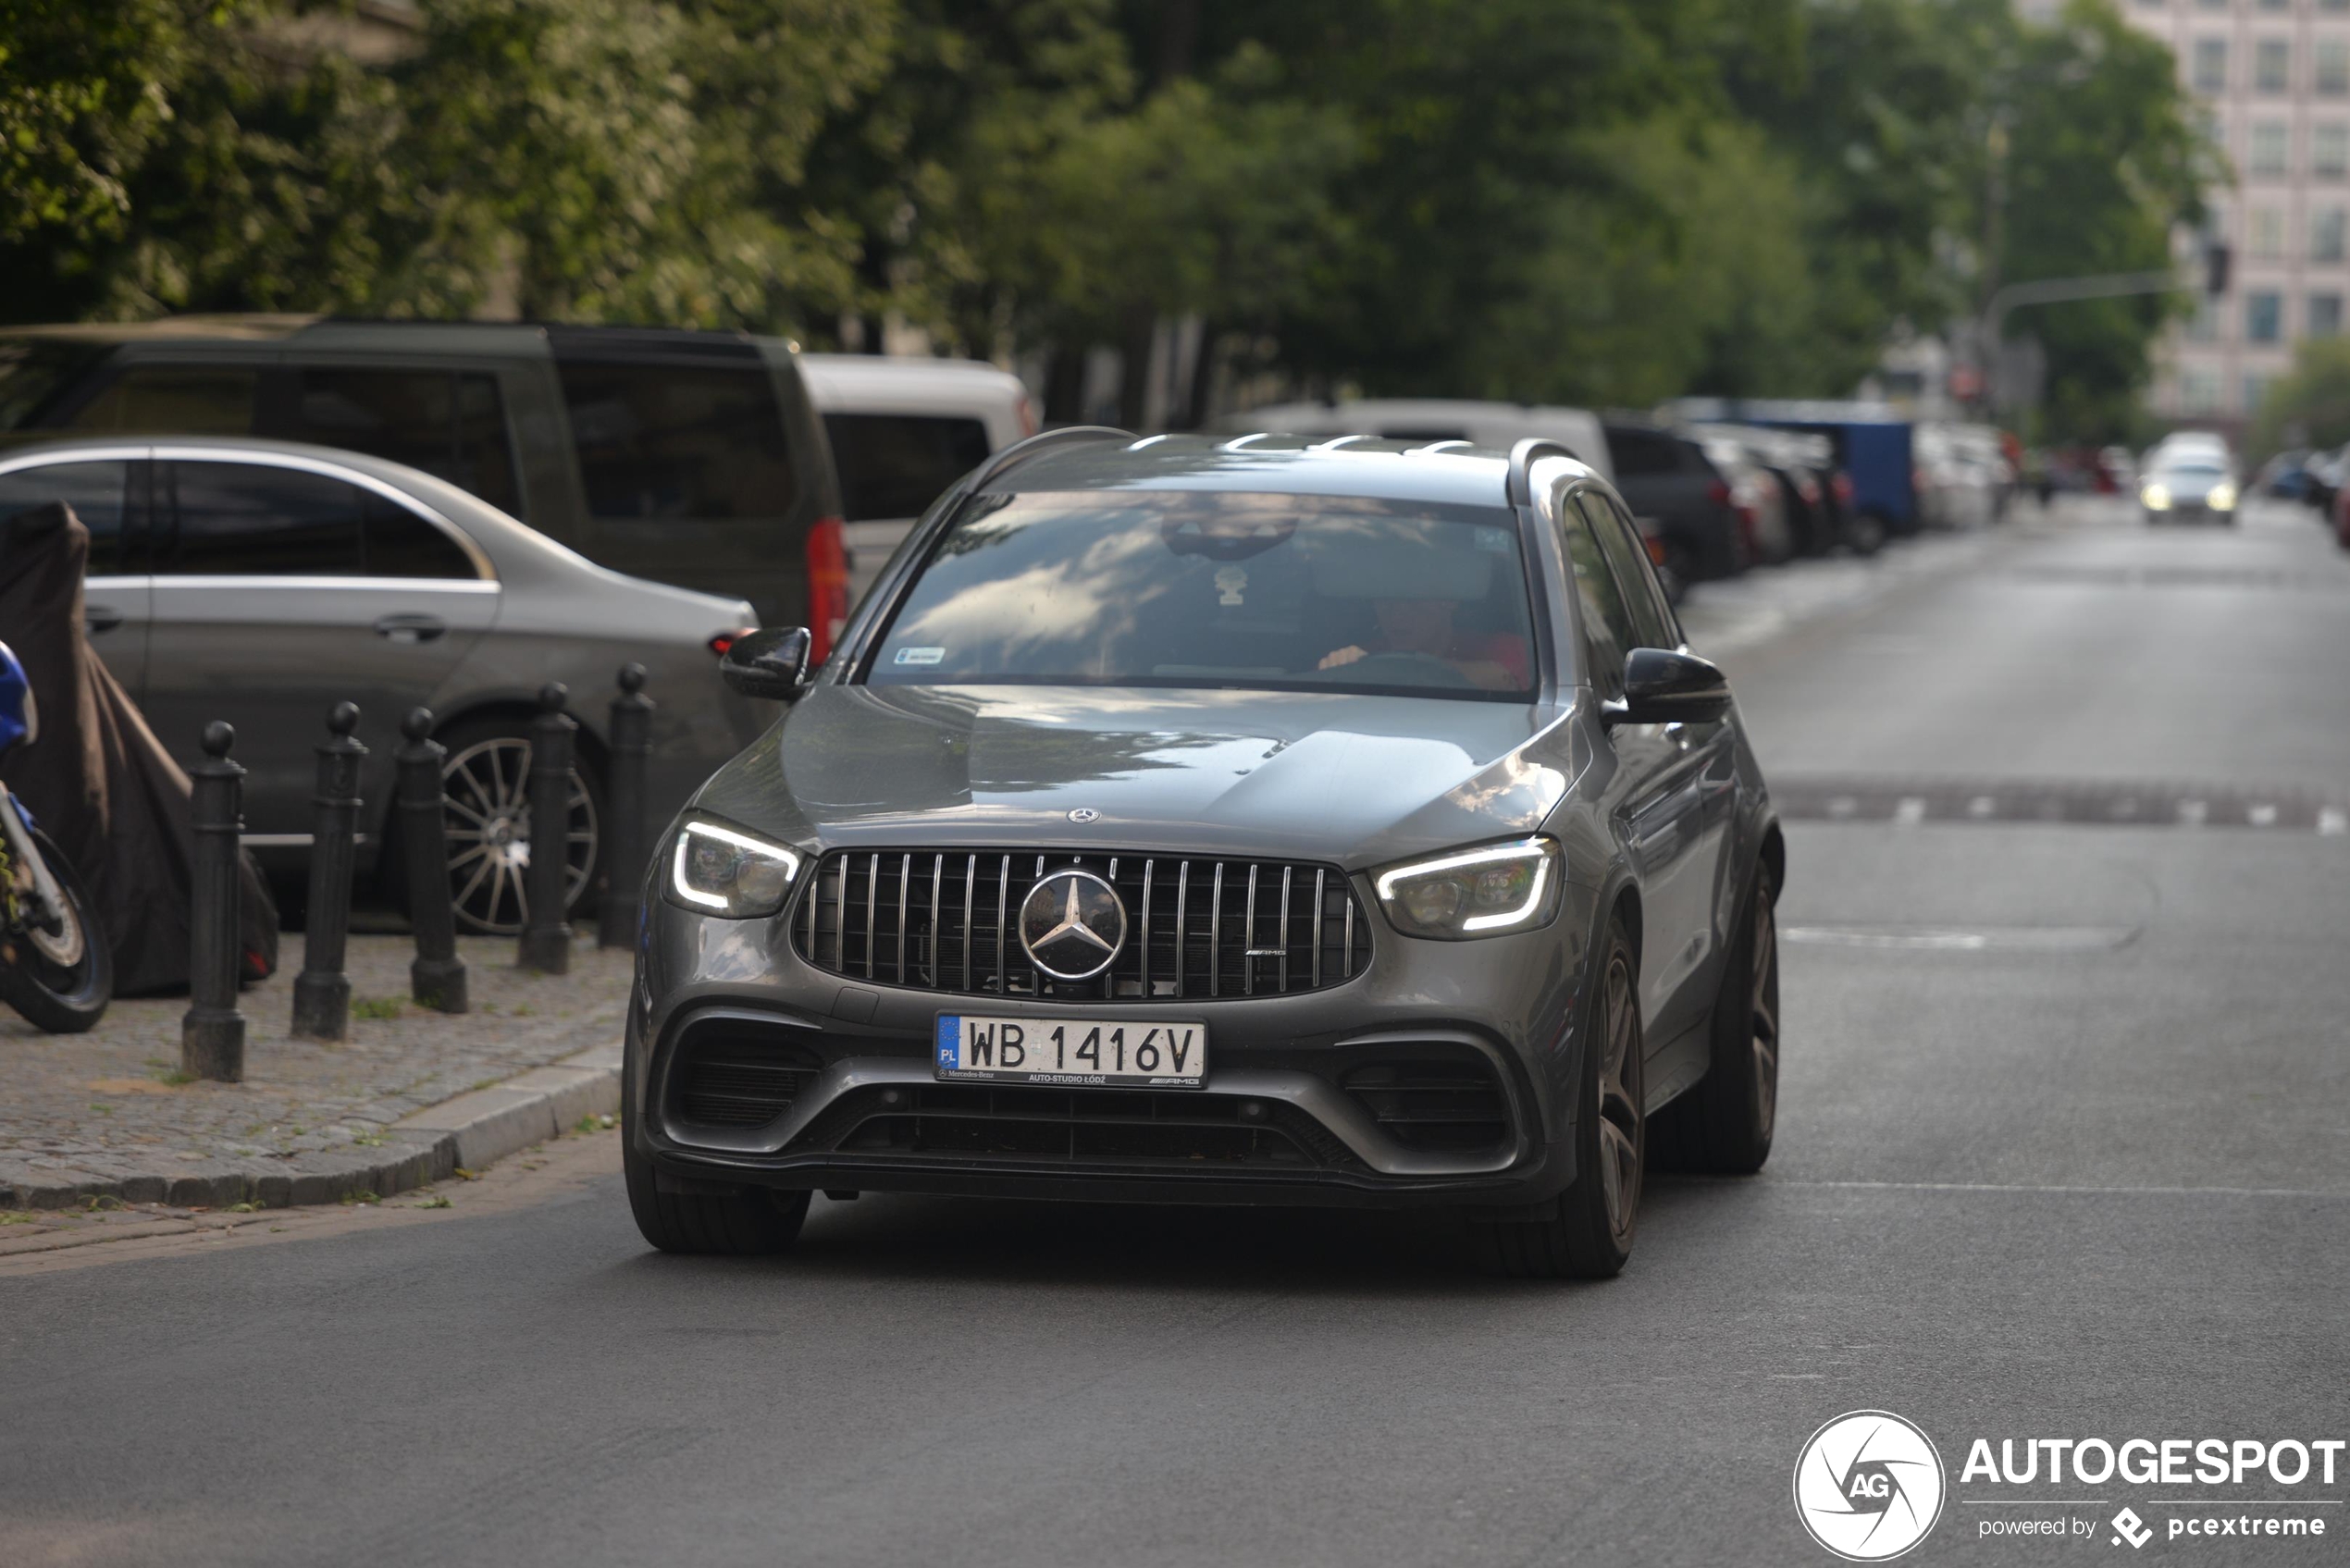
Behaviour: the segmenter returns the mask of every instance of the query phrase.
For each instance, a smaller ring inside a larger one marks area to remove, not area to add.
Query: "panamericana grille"
[[[1241,1100],[1214,1094],[1142,1092],[1107,1093],[971,1084],[908,1084],[855,1089],[829,1106],[794,1142],[792,1148],[952,1160],[1004,1160],[1023,1163],[1129,1163],[1196,1168],[1219,1167],[1354,1169],[1361,1165],[1342,1142],[1305,1113],[1281,1102]]]
[[[1356,1068],[1346,1073],[1342,1085],[1373,1117],[1384,1132],[1407,1147],[1427,1152],[1466,1153],[1494,1148],[1507,1137],[1509,1127],[1505,1099],[1490,1066],[1481,1058],[1466,1055],[1443,1059],[1382,1062]]]
[[[827,854],[793,919],[798,953],[820,969],[849,978],[946,992],[1047,999],[1178,1000],[1297,993],[1342,982],[1367,969],[1370,948],[1367,922],[1342,870],[1308,863],[1058,852],[860,850]],[[1128,937],[1104,974],[1078,982],[1057,981],[1036,969],[1021,947],[1018,929],[1020,904],[1038,879],[1065,867],[1082,867],[1111,882],[1127,907]]]

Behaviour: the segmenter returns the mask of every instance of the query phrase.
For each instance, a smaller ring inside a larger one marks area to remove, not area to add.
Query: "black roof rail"
[[[1531,505],[1530,468],[1534,462],[1546,455],[1555,455],[1579,463],[1582,460],[1569,448],[1555,438],[1530,437],[1517,441],[1511,450],[1506,485],[1507,498],[1511,505]]]
[[[1074,426],[1044,431],[998,450],[969,477],[967,492],[975,494],[994,479],[1045,449],[1079,441],[1118,440],[1130,442],[1138,438],[1132,431],[1103,426]]]

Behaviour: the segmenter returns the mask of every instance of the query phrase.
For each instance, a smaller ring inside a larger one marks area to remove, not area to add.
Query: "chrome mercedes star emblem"
[[[1099,820],[1102,814],[1096,809],[1086,806],[1070,810],[1067,814],[1069,821],[1080,824],[1089,824]]]
[[[1063,981],[1080,981],[1099,974],[1115,960],[1126,935],[1127,917],[1121,899],[1108,882],[1090,871],[1070,868],[1051,872],[1034,884],[1021,904],[1019,928],[1022,945],[1032,961],[1047,976]]]

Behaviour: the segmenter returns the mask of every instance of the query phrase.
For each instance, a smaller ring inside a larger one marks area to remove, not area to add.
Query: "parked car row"
[[[2274,455],[2260,470],[2255,484],[2269,495],[2305,501],[2331,531],[2340,547],[2350,551],[2350,443],[2337,448],[2291,450]]]
[[[452,890],[468,930],[519,930],[529,833],[522,798],[532,695],[548,679],[569,684],[583,727],[566,843],[575,903],[595,884],[604,836],[602,693],[622,661],[646,663],[660,703],[650,809],[663,817],[773,714],[719,688],[714,660],[737,632],[762,620],[810,625],[818,659],[910,522],[955,478],[1034,426],[1019,380],[983,364],[801,355],[789,343],[724,332],[223,317],[21,330],[0,338],[0,514],[55,500],[68,501],[93,536],[88,590],[91,643],[183,762],[207,720],[235,723],[247,778],[248,846],[292,889],[307,858],[311,748],[334,701],[357,700],[371,757],[362,869],[398,875],[382,821],[399,716],[419,703],[434,710],[446,761]]]

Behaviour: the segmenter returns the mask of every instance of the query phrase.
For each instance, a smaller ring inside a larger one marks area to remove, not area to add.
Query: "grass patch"
[[[248,1201],[230,1205],[226,1212],[237,1215],[246,1215],[260,1212],[261,1205]]]
[[[380,1202],[377,1193],[370,1190],[363,1190],[344,1194],[340,1200],[340,1204],[346,1206],[356,1205],[373,1205]]]
[[[369,1147],[382,1146],[386,1141],[384,1134],[380,1130],[371,1130],[369,1131],[354,1134],[351,1141],[354,1145]]]
[[[0,1225],[25,1225],[38,1223],[40,1216],[31,1211],[13,1210],[0,1210]]]
[[[83,1213],[113,1212],[129,1207],[121,1198],[112,1194],[94,1194],[84,1198],[82,1204]]]
[[[166,1086],[174,1088],[185,1086],[197,1080],[195,1075],[175,1067],[155,1072],[155,1080]]]
[[[354,997],[350,1004],[350,1013],[352,1018],[378,1021],[385,1021],[400,1018],[403,1012],[403,1005],[401,999],[394,997]]]
[[[436,1194],[411,1206],[427,1209],[447,1209],[452,1206],[451,1200],[445,1195]]]

